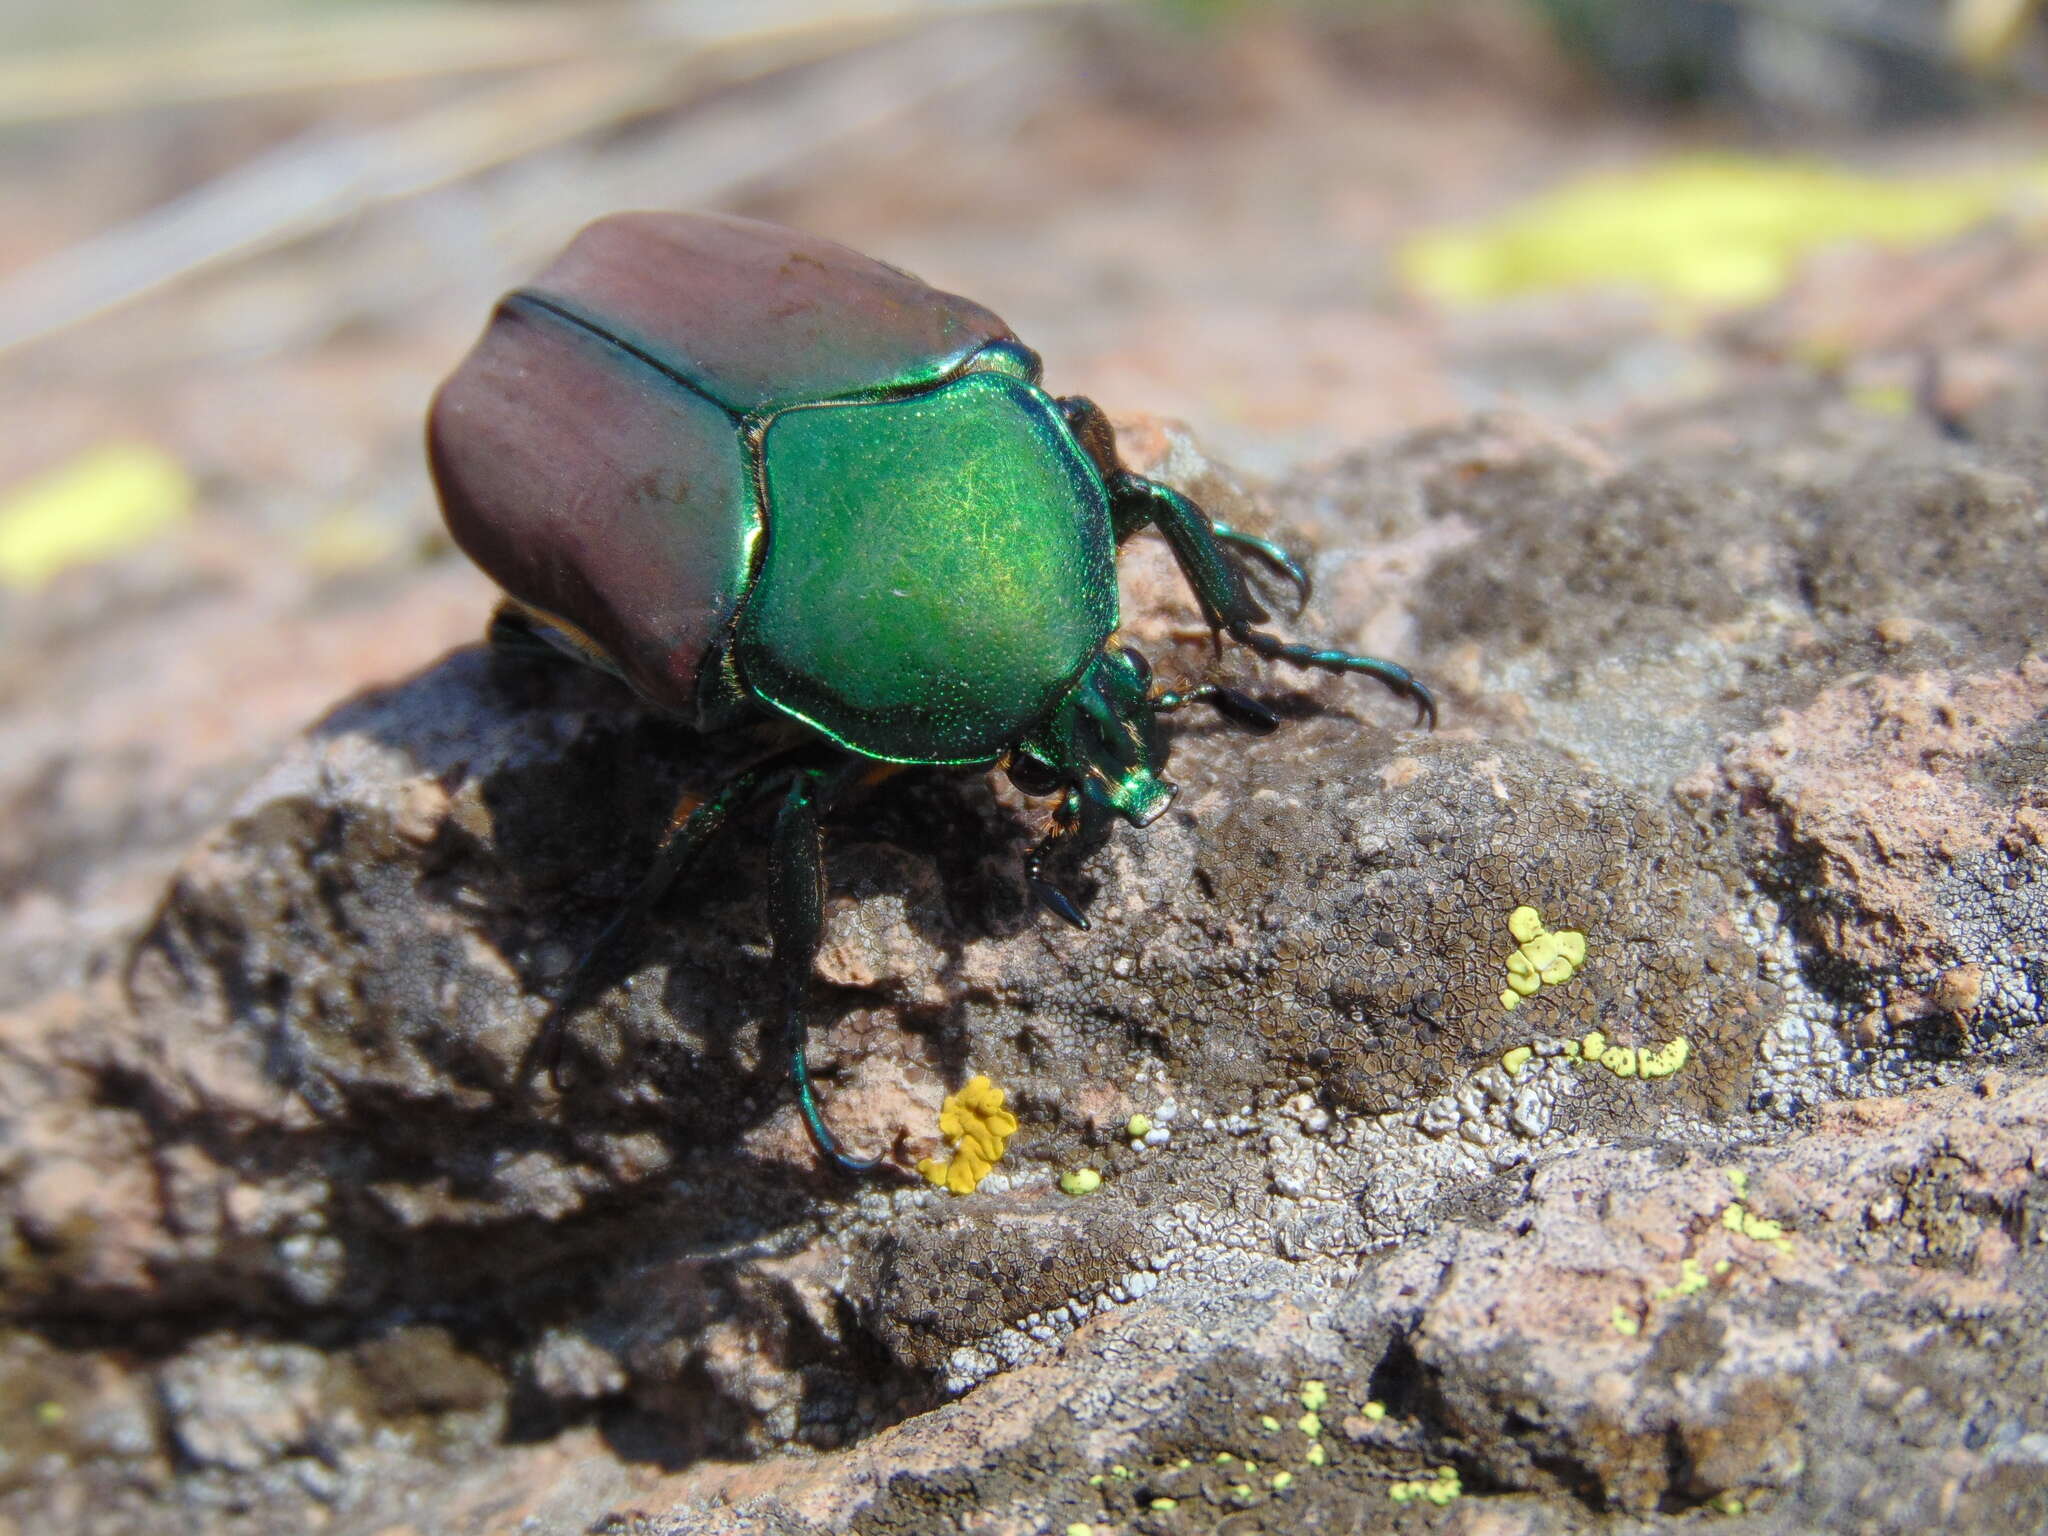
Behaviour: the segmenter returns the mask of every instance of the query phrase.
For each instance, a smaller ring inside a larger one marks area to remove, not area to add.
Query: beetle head
[[[1113,637],[1038,731],[1013,754],[1010,774],[1028,794],[1063,785],[1076,789],[1085,801],[1124,817],[1135,826],[1147,826],[1167,808],[1177,787],[1160,776],[1168,752],[1151,697],[1151,669],[1142,656]]]

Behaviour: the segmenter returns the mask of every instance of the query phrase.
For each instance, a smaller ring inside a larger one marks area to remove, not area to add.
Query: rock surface
[[[771,1036],[762,829],[746,822],[648,927],[627,973],[578,1015],[561,1090],[525,1070],[549,998],[629,888],[669,807],[761,749],[760,739],[697,740],[592,673],[469,649],[332,711],[250,786],[176,867],[153,915],[55,991],[24,988],[0,1057],[2,1519],[28,1530],[423,1531],[1391,1530],[1442,1524],[1468,1533],[1656,1528],[1706,1511],[1731,1530],[2029,1529],[2048,1519],[2044,1009],[2048,465],[1996,398],[1960,424],[1877,414],[1813,387],[1771,381],[1648,430],[1628,456],[1506,418],[1402,440],[1252,497],[1170,431],[1135,423],[1125,444],[1226,518],[1314,548],[1320,599],[1288,629],[1411,660],[1444,694],[1444,729],[1423,737],[1371,688],[1211,656],[1164,553],[1143,540],[1125,557],[1127,628],[1165,676],[1246,678],[1290,720],[1265,741],[1189,716],[1176,723],[1176,806],[1073,872],[1091,933],[1034,921],[1018,868],[1044,810],[981,774],[902,774],[834,817],[827,938],[809,1013],[829,1119],[903,1168],[938,1151],[941,1100],[977,1072],[1003,1086],[1022,1125],[994,1179],[957,1199],[912,1179],[845,1185],[817,1169]],[[1585,964],[1521,997],[1508,982],[1515,908],[1585,936]],[[1085,1166],[1102,1184],[1075,1198],[1058,1177]]]

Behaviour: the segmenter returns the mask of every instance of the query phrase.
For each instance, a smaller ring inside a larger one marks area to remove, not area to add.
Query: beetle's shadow
[[[420,898],[452,912],[496,952],[526,995],[555,1001],[587,950],[633,893],[681,796],[707,796],[735,773],[789,743],[772,728],[706,736],[644,707],[622,684],[582,666],[476,648],[459,651],[408,681],[352,699],[315,727],[314,737],[365,736],[398,753],[456,806],[416,855]],[[630,1118],[675,1149],[734,1146],[753,1125],[789,1110],[787,1064],[780,1047],[780,986],[770,947],[768,836],[775,807],[760,801],[734,815],[691,874],[666,895],[578,990],[580,1000],[567,1017],[561,1120]],[[935,982],[946,995],[971,943],[1013,936],[1039,921],[1021,874],[1022,858],[1042,830],[996,795],[980,770],[911,769],[842,798],[824,822],[828,908],[849,896],[896,896],[914,936],[941,957]],[[963,1066],[970,1048],[961,1006],[911,1009],[943,1066]],[[813,982],[806,1004],[813,1031],[875,995]],[[617,990],[629,979],[643,989],[659,977],[659,1002]],[[1078,897],[1092,896],[1094,883],[1078,868],[1068,878]]]
[[[703,796],[789,740],[768,730],[705,736],[646,708],[619,682],[579,666],[476,649],[458,652],[409,681],[343,705],[314,734],[365,734],[401,754],[458,806],[417,854],[420,897],[454,912],[495,950],[528,996],[557,1000],[577,963],[634,891],[682,794]],[[754,1125],[788,1110],[787,1063],[780,1046],[780,985],[769,951],[769,804],[758,803],[732,818],[695,870],[647,915],[609,964],[592,975],[565,1023],[566,1092],[555,1114],[564,1122],[593,1116],[651,1131],[677,1151],[734,1147]],[[841,799],[825,820],[828,907],[849,897],[896,896],[912,935],[939,958],[930,988],[944,1003],[901,1005],[943,1074],[956,1077],[972,1056],[972,1000],[959,983],[969,946],[1047,925],[1055,943],[1068,934],[1031,899],[1021,864],[1045,825],[977,770],[911,769]],[[805,1015],[816,1032],[850,1008],[877,1004],[876,993],[812,980]],[[1207,754],[1220,739],[1258,750],[1257,741],[1221,721],[1193,715],[1172,722],[1174,738]],[[1086,912],[1100,885],[1085,853],[1061,860],[1053,872]],[[1288,720],[1328,712],[1312,694],[1277,692],[1268,701]],[[658,1000],[619,995],[618,982],[664,976]]]

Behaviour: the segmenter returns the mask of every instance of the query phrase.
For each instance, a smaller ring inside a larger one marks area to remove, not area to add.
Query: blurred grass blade
[[[545,65],[626,48],[638,30],[627,12],[609,5],[580,11],[503,7],[434,6],[305,16],[293,21],[187,39],[172,37],[0,57],[0,125],[230,98]]]
[[[0,126],[236,98],[553,66],[580,59],[686,53],[740,40],[758,41],[800,32],[947,17],[1077,0],[654,0],[647,4],[489,5],[421,4],[317,14],[194,38],[164,37],[0,56]]]
[[[583,62],[470,97],[387,129],[342,135],[323,130],[297,138],[182,197],[56,254],[0,283],[0,352],[65,328],[185,275],[300,238],[349,217],[377,201],[416,193],[613,121],[651,103],[673,69],[670,60]]]
[[[41,339],[179,279],[326,230],[381,203],[410,196],[685,100],[691,95],[680,75],[704,89],[861,46],[875,37],[935,17],[1051,9],[1076,0],[865,0],[861,3],[770,3],[758,0],[721,27],[702,5],[691,9],[692,35],[607,56],[587,57],[514,77],[390,126],[353,132],[314,131],[270,151],[195,190],[0,280],[0,352]]]

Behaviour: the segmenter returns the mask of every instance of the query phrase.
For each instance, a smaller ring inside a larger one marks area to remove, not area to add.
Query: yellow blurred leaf
[[[1713,305],[1745,305],[1769,299],[1786,285],[1801,257],[1823,245],[1850,240],[1909,246],[1944,239],[1991,215],[2018,191],[2044,184],[2040,169],[2008,170],[1931,179],[1885,179],[1805,161],[1726,155],[1683,157],[1639,170],[1591,177],[1551,191],[1483,227],[1429,232],[1409,242],[1399,258],[1405,277],[1425,294],[1447,303],[1477,303],[1563,288],[1607,284],[1640,286],[1678,300]]]
[[[190,477],[175,459],[146,443],[109,443],[88,451],[0,497],[0,581],[19,587],[37,587],[67,567],[100,559],[141,543],[188,517],[196,493]]]

